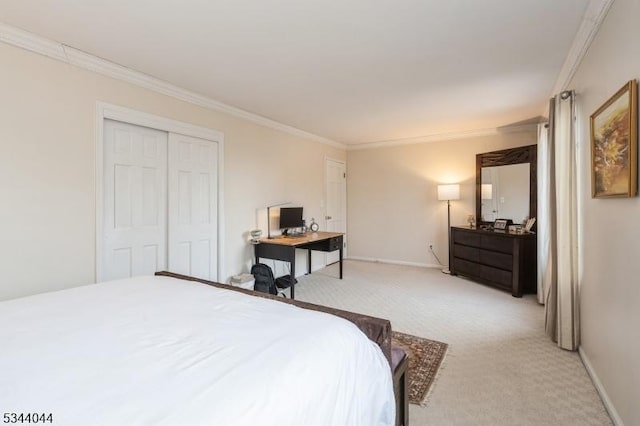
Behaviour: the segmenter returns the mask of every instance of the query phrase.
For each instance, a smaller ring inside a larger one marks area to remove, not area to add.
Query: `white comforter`
[[[369,426],[394,424],[395,409],[390,368],[380,349],[348,321],[329,315],[201,284],[161,277],[139,277],[39,295],[0,303],[0,413],[53,413],[53,425],[322,425]]]

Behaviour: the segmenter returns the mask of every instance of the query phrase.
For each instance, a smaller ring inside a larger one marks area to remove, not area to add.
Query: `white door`
[[[346,164],[340,161],[325,159],[325,177],[326,181],[325,185],[326,195],[326,229],[330,232],[346,232]],[[327,254],[327,264],[336,263],[339,259],[339,253],[336,251]],[[344,241],[346,248],[346,235]]]
[[[481,180],[483,184],[491,184],[491,198],[482,198],[481,203],[481,213],[483,221],[492,222],[496,220],[499,216],[498,203],[498,197],[500,192],[500,188],[498,175],[498,171],[496,167],[484,167],[481,172]]]
[[[139,275],[147,275],[166,268],[166,199],[167,133],[143,127],[105,119],[104,126],[104,213],[103,279],[108,280],[123,278]]]
[[[218,185],[217,178],[218,150],[217,143],[192,137],[171,133],[169,137],[168,190],[169,222],[168,243],[169,271],[211,280],[217,280],[217,220],[217,191]]]

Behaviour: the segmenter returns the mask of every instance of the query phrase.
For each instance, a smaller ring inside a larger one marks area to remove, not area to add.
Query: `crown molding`
[[[371,142],[346,146],[348,151],[369,149],[408,145],[464,139],[510,133],[533,131],[537,130],[538,123],[531,124],[508,126],[494,128],[437,134],[427,135],[416,137],[400,139]]]
[[[346,145],[267,118],[220,102],[202,95],[179,87],[159,79],[87,53],[63,44],[8,25],[0,22],[0,41],[27,50],[97,73],[119,80],[199,106],[218,111],[285,133],[345,150],[357,150],[442,141],[494,135],[501,133],[531,130],[535,125],[516,126],[429,135],[411,138],[370,142],[351,145]],[[557,79],[551,96],[566,89],[573,77],[614,0],[591,0],[586,10],[581,24]]]
[[[68,62],[64,50],[63,45],[48,39],[5,24],[0,21],[0,41],[20,48],[41,54],[45,56],[65,62]]]
[[[605,18],[614,0],[591,0],[588,5],[579,28],[559,74],[550,97],[567,89],[570,83]]]
[[[218,111],[285,133],[345,150],[346,145],[264,117],[220,102],[200,94],[182,88],[144,73],[117,64],[63,44],[8,25],[0,22],[0,41],[33,52],[103,75],[141,87],[186,102],[209,109]]]

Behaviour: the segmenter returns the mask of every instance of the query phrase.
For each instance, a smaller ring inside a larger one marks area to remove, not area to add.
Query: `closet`
[[[211,280],[218,280],[218,173],[219,155],[218,142],[110,119],[104,119],[102,130],[103,137],[102,150],[102,222],[98,253],[98,282],[140,275],[149,275],[161,269]]]

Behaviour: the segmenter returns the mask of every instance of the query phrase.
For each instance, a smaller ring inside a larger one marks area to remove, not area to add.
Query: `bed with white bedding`
[[[137,277],[0,302],[0,413],[51,413],[54,425],[357,425],[394,425],[395,404],[389,363],[378,346],[367,338],[355,325],[339,317],[237,292],[166,277]]]

